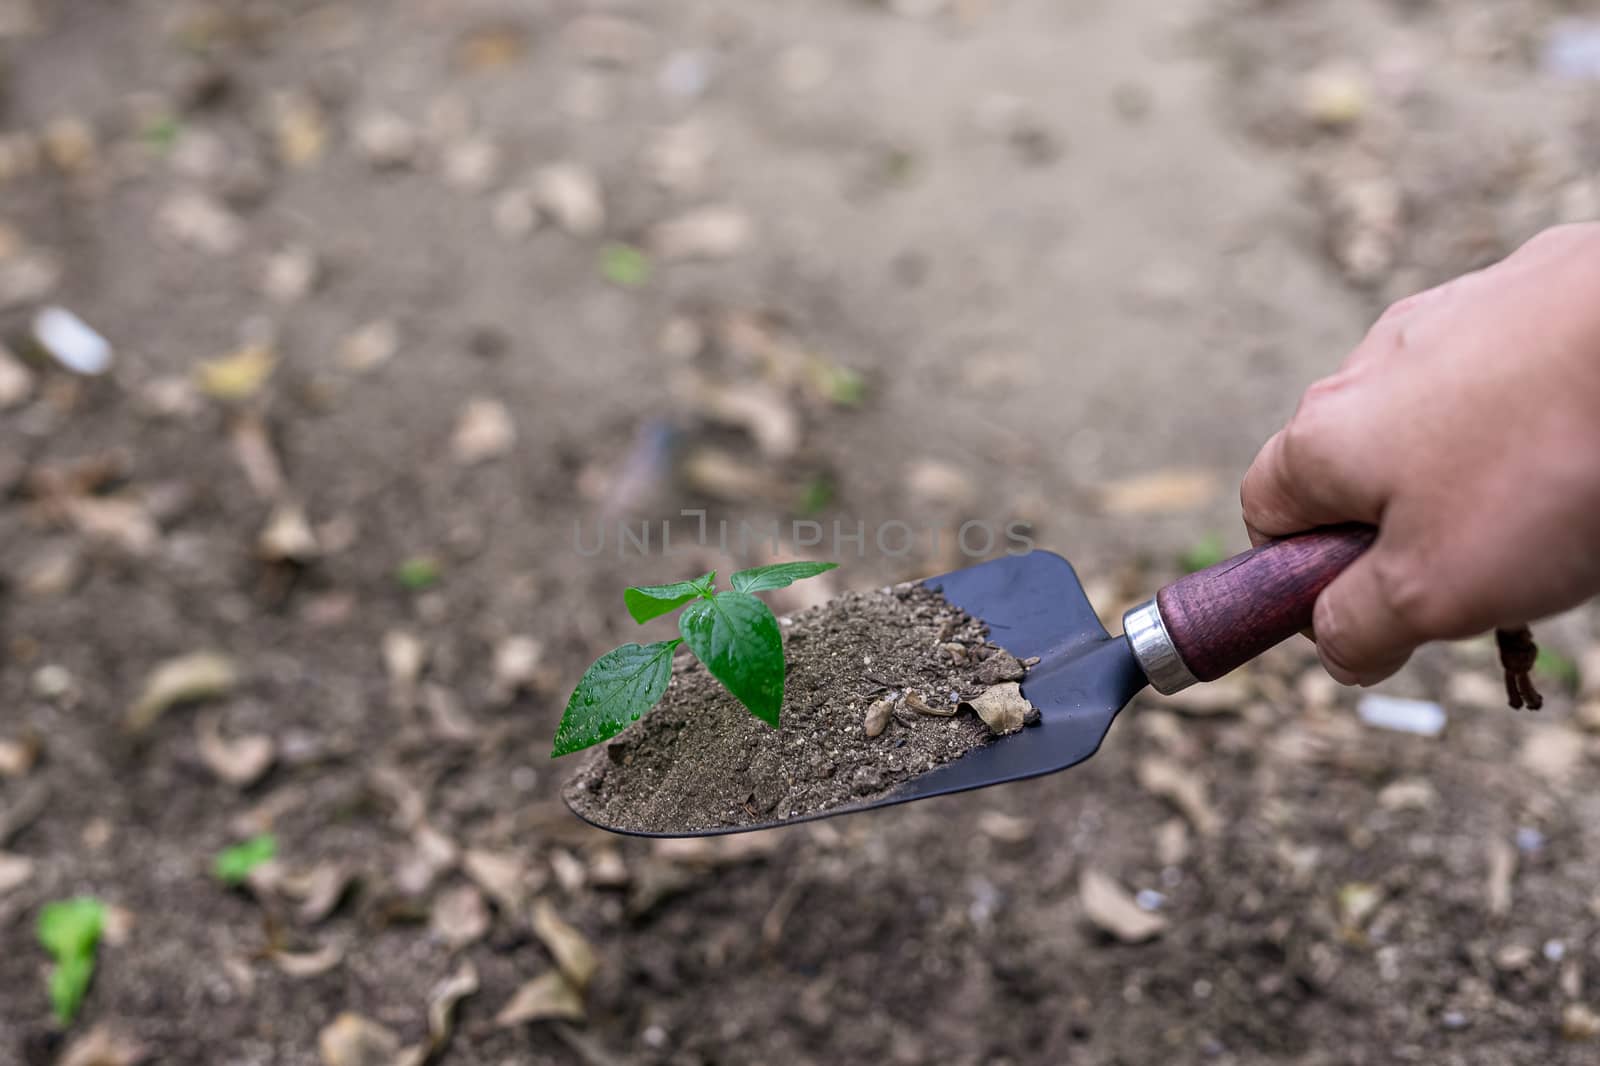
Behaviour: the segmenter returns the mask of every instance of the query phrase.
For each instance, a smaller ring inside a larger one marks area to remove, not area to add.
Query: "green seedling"
[[[164,154],[171,150],[181,133],[181,128],[177,120],[172,115],[164,114],[154,118],[145,125],[141,132],[141,137],[150,147]]]
[[[224,849],[216,856],[213,866],[214,876],[224,884],[232,887],[244,883],[252,872],[275,857],[277,850],[276,838],[271,834],[261,834],[239,844]]]
[[[680,637],[647,645],[628,643],[600,657],[585,673],[568,702],[554,741],[552,758],[581,750],[614,736],[656,704],[669,686],[673,652],[685,642],[711,674],[754,715],[776,729],[783,697],[785,666],[780,630],[774,614],[752,593],[777,589],[836,568],[836,563],[790,562],[741,570],[730,577],[731,590],[714,592],[715,570],[692,580],[654,586],[628,587],[624,594],[625,605],[636,622],[641,624],[684,608],[679,618]]]
[[[607,281],[625,288],[637,288],[648,283],[651,273],[651,262],[643,251],[631,245],[613,242],[603,247],[600,253],[600,272]]]
[[[437,560],[428,556],[417,556],[406,559],[395,569],[395,578],[400,585],[410,591],[421,591],[437,583],[441,575],[441,567]]]
[[[1227,543],[1220,534],[1214,532],[1208,534],[1179,556],[1179,563],[1186,573],[1193,573],[1204,570],[1225,560],[1229,555]]]
[[[1576,690],[1580,680],[1579,668],[1573,660],[1545,646],[1539,649],[1534,669],[1545,676],[1550,677],[1569,690]]]
[[[96,951],[105,921],[105,905],[91,896],[47,903],[40,912],[37,929],[38,939],[55,961],[48,979],[48,992],[56,1019],[63,1026],[70,1025],[76,1016],[93,976]]]

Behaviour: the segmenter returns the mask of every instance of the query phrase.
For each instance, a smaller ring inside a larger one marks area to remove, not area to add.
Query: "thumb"
[[[1392,569],[1381,540],[1337,577],[1319,596],[1313,612],[1313,633],[1321,660],[1331,676],[1344,685],[1373,685],[1397,672],[1426,638],[1396,609]]]

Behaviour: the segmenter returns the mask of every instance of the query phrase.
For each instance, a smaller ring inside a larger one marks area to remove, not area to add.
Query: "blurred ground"
[[[707,559],[582,556],[573,523],[705,506],[713,518],[891,520],[953,532],[966,519],[1031,521],[1040,544],[1069,554],[1112,614],[1176,573],[1178,557],[1215,537],[1242,548],[1232,487],[1256,447],[1387,301],[1504,254],[1539,227],[1600,213],[1597,83],[1585,80],[1583,4],[830,0],[814,3],[0,1],[0,1063],[54,1062],[69,1039],[52,1025],[33,928],[39,905],[89,892],[117,908],[75,1036],[94,1031],[163,1063],[382,1062],[428,1038],[430,995],[447,976],[476,990],[460,1003],[439,1063],[1586,1063],[1596,1054],[1598,635],[1592,611],[1542,629],[1550,706],[1537,719],[1502,707],[1485,643],[1433,650],[1385,691],[1444,701],[1450,723],[1438,738],[1365,726],[1313,668],[1308,649],[1282,648],[1239,678],[1172,708],[1144,700],[1089,765],[1059,778],[777,834],[689,846],[609,839],[579,828],[554,799],[561,774],[544,756],[567,692],[585,665],[629,633],[619,588],[669,578]],[[103,377],[76,377],[29,338],[36,311],[59,304],[111,341],[115,363]],[[547,906],[583,935],[600,963],[575,1020],[496,1023],[528,981],[530,1012],[574,1012]],[[210,699],[125,717],[162,663],[206,651]],[[836,588],[937,573],[960,561],[920,537],[914,553],[847,560]],[[209,871],[220,848],[269,829],[280,858],[249,890],[228,890]],[[1138,944],[1121,943],[1094,896],[1097,872],[1132,890],[1166,925]],[[386,1027],[372,1061],[318,1049],[318,1036],[342,1011]]]

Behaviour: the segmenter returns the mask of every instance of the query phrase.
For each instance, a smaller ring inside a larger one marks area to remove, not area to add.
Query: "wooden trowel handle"
[[[1161,663],[1141,649],[1135,630],[1140,621],[1137,608],[1125,619],[1130,640],[1158,691],[1175,691],[1194,681],[1213,681],[1310,626],[1316,597],[1347,567],[1372,545],[1378,531],[1369,525],[1348,525],[1324,528],[1279,539],[1181,579],[1160,590],[1153,604],[1159,611],[1152,624],[1165,630],[1169,660],[1173,651],[1179,663]]]

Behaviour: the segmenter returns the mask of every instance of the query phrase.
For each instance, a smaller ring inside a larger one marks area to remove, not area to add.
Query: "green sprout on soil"
[[[730,576],[731,590],[714,592],[715,570],[692,580],[654,586],[628,587],[624,594],[625,606],[639,625],[685,607],[679,618],[680,637],[647,645],[628,643],[605,654],[590,666],[571,695],[555,737],[552,758],[581,750],[614,736],[657,703],[669,685],[673,652],[686,642],[710,673],[757,718],[777,728],[783,696],[785,663],[779,626],[770,608],[751,593],[778,589],[836,568],[836,563],[792,562],[745,569]]]
[[[1580,673],[1576,662],[1546,646],[1539,649],[1535,667],[1536,671],[1555,680],[1569,690],[1575,690],[1579,685]]]
[[[1193,573],[1204,570],[1225,560],[1229,555],[1226,541],[1220,534],[1213,532],[1203,537],[1190,548],[1181,554],[1178,561],[1186,573]]]
[[[631,245],[613,242],[603,247],[600,254],[600,272],[605,279],[612,283],[625,288],[636,288],[648,283],[651,273],[651,262],[643,251]]]
[[[441,575],[441,567],[437,560],[428,556],[417,556],[406,559],[395,570],[395,578],[400,585],[409,591],[421,591],[437,583]]]
[[[91,896],[47,903],[40,912],[37,929],[38,939],[55,961],[48,979],[48,991],[56,1019],[64,1026],[70,1025],[76,1015],[89,986],[95,967],[95,955],[105,920],[106,906]]]
[[[276,837],[271,834],[261,834],[239,844],[227,848],[218,853],[213,865],[213,874],[222,883],[231,887],[244,883],[255,870],[275,857],[277,849]]]

